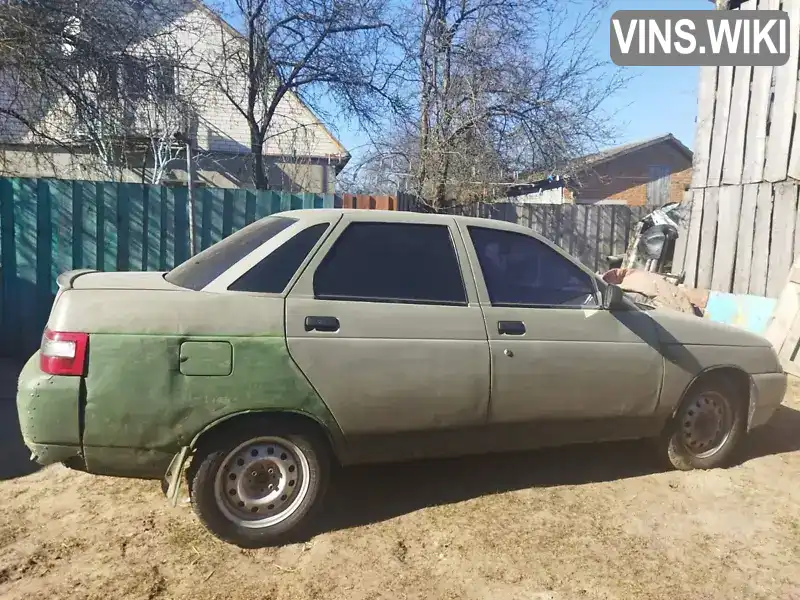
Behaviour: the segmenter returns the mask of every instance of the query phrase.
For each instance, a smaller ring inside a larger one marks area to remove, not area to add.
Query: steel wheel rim
[[[289,440],[279,437],[258,437],[244,442],[229,452],[223,460],[216,474],[214,485],[215,500],[220,511],[232,522],[239,526],[252,529],[271,527],[285,520],[295,513],[307,495],[310,481],[310,469],[308,460],[300,448]]]
[[[733,422],[733,409],[728,399],[721,394],[714,392],[704,392],[695,396],[687,405],[682,412],[680,418],[680,428],[681,440],[687,451],[697,458],[707,458],[714,455],[724,446],[731,434]]]

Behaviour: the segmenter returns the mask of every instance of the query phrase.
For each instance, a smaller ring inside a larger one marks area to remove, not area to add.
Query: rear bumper
[[[787,389],[787,377],[785,373],[752,374],[753,388],[751,402],[751,410],[748,429],[758,427],[767,423],[783,400]]]
[[[43,466],[58,462],[69,462],[81,455],[79,415],[80,411],[81,377],[59,377],[46,374],[39,369],[39,355],[37,351],[27,362],[20,374],[18,382],[17,401],[20,429],[25,444],[32,453],[32,459]]]

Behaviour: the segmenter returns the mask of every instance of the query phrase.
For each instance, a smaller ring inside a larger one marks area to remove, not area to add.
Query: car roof
[[[326,209],[315,208],[311,209],[299,209],[276,213],[270,216],[283,216],[301,219],[311,217],[323,219],[347,214],[368,215],[371,220],[378,222],[393,222],[443,224],[455,221],[465,224],[498,229],[522,231],[529,234],[534,233],[531,229],[515,223],[499,220],[467,216],[431,213],[422,213],[406,211],[400,211],[364,209],[347,209],[343,208]]]

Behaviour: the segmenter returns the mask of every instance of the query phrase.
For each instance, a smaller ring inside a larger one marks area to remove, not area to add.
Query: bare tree
[[[558,0],[414,0],[407,21],[414,24],[405,41],[413,71],[407,77],[416,81],[415,118],[399,123],[366,158],[366,165],[390,163],[395,171],[386,178],[406,186],[424,202],[435,209],[477,198],[490,198],[502,193],[520,174],[563,167],[582,154],[612,140],[614,131],[602,106],[625,82],[619,71],[609,68],[606,60],[596,57],[592,47],[605,0],[590,0],[580,3]]]
[[[163,164],[171,158],[174,132],[186,129],[196,111],[191,105],[191,90],[176,90],[177,72],[187,50],[177,43],[176,28],[183,25],[181,20],[194,6],[187,1],[141,0],[134,2],[118,0],[39,0],[35,2],[10,2],[0,10],[0,72],[3,82],[0,104],[0,127],[6,142],[20,142],[32,147],[49,146],[80,157],[83,162],[105,170],[108,177],[116,179],[124,168],[141,167],[144,180],[147,167],[139,161],[151,159],[155,164],[150,173],[154,181],[160,179]]]
[[[390,85],[399,63],[398,57],[388,50],[393,38],[388,0],[233,0],[236,12],[233,21],[242,23],[242,36],[231,33],[223,23],[222,69],[219,84],[225,95],[247,121],[250,133],[250,147],[254,162],[254,185],[261,190],[268,186],[268,174],[264,161],[264,148],[271,136],[307,126],[307,121],[280,108],[285,100],[292,96],[299,98],[319,115],[330,116],[335,112],[353,118],[362,126],[375,123],[397,99],[390,91]]]

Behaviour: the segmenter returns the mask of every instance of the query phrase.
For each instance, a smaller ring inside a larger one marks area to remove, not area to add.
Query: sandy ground
[[[249,552],[218,542],[203,530],[187,507],[167,508],[158,483],[102,478],[53,467],[35,471],[20,443],[13,398],[0,399],[0,599],[102,599],[351,600],[384,598],[525,600],[698,598],[800,600],[800,384],[768,426],[752,435],[743,450],[741,464],[730,469],[688,473],[660,471],[642,443],[606,444],[530,453],[347,470],[337,474],[316,534],[307,543]]]

